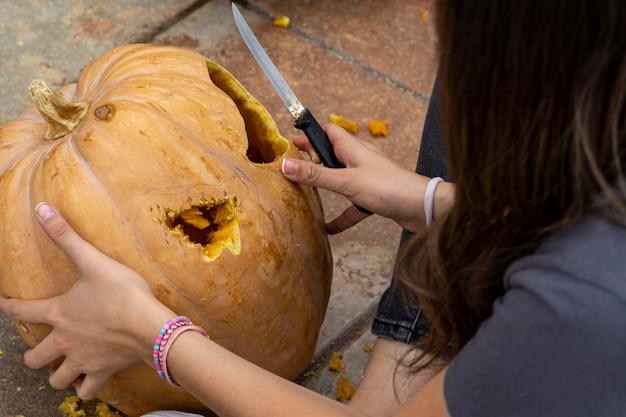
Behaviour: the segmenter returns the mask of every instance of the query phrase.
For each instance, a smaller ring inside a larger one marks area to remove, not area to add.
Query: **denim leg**
[[[391,284],[382,296],[372,326],[372,333],[381,338],[402,341],[409,344],[413,344],[423,338],[428,332],[429,324],[416,302],[411,301],[411,293],[399,279],[394,274]],[[436,78],[428,108],[424,126],[416,170],[420,174],[429,177],[442,177],[445,181],[449,180],[449,176],[445,150],[442,138],[442,120],[439,85],[438,79]],[[401,243],[412,233],[402,230]]]

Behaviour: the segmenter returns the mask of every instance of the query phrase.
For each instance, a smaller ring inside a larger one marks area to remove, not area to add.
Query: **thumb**
[[[51,240],[65,252],[79,269],[81,268],[81,261],[87,251],[96,250],[92,246],[81,238],[72,228],[64,218],[60,215],[56,209],[44,202],[40,202],[35,209],[37,219],[44,230]]]
[[[321,170],[319,165],[305,161],[288,158],[282,160],[281,169],[282,172],[285,177],[295,182],[306,185],[317,186],[317,183],[321,175]]]
[[[286,158],[282,160],[281,171],[286,178],[297,183],[320,188],[335,192],[342,193],[344,184],[342,177],[346,170],[333,170],[311,162],[298,159]],[[332,171],[332,175],[328,174]]]

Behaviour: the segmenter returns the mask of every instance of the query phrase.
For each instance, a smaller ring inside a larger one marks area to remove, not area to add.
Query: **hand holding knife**
[[[345,168],[345,166],[337,159],[332,145],[325,132],[309,110],[304,107],[295,95],[258,41],[233,1],[232,8],[236,25],[244,41],[250,50],[255,59],[271,83],[288,110],[295,120],[295,127],[303,131],[322,162],[324,166],[332,168]],[[362,212],[366,214],[374,214],[368,210],[356,205],[356,207]]]

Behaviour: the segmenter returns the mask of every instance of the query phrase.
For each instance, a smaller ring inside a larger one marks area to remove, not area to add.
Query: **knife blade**
[[[292,116],[295,120],[294,126],[298,129],[302,130],[308,139],[324,166],[332,168],[346,168],[335,155],[333,146],[325,132],[309,110],[303,106],[265,51],[233,1],[232,8],[235,23],[242,37],[248,48]],[[368,210],[355,205],[360,211],[366,214],[374,214]]]

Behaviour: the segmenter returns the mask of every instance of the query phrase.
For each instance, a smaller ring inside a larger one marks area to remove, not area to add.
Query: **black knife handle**
[[[332,168],[345,168],[345,166],[336,158],[333,147],[327,135],[320,125],[308,109],[304,109],[300,116],[295,120],[295,127],[303,131],[322,162],[324,166]]]
[[[303,131],[307,137],[313,148],[319,157],[324,166],[331,168],[346,168],[337,158],[334,152],[334,149],[326,133],[308,109],[304,109],[300,116],[295,120],[295,127]],[[374,214],[370,211],[357,205],[354,206],[365,214],[371,215]]]

